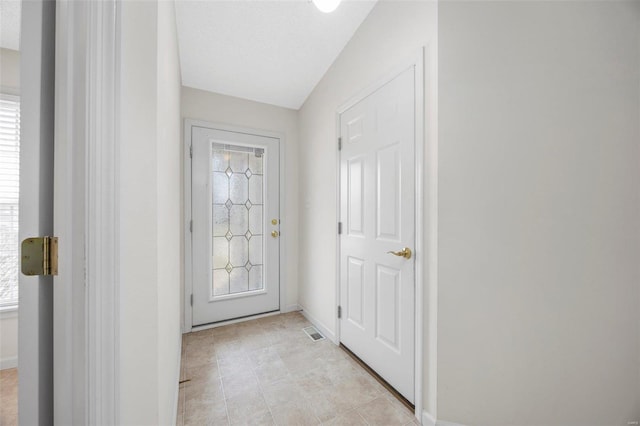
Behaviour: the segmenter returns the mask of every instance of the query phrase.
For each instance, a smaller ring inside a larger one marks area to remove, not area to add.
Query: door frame
[[[119,424],[119,229],[119,143],[120,8],[118,0],[105,0],[98,2],[77,2],[70,0],[57,0],[56,4],[55,117],[54,225],[59,241],[59,274],[54,280],[54,424]]]
[[[193,292],[193,255],[191,224],[192,215],[191,148],[192,131],[194,127],[199,127],[278,139],[279,155],[279,204],[280,236],[287,235],[289,231],[293,232],[286,219],[286,195],[283,190],[285,179],[285,137],[284,133],[239,126],[186,118],[184,122],[184,138],[183,142],[184,150],[184,171],[183,175],[184,183],[184,218],[183,222],[184,242],[184,285],[183,300],[184,312],[182,332],[184,333],[211,328],[264,316],[272,315],[272,313],[255,315],[247,318],[236,319],[193,327],[193,312],[191,304],[191,296]],[[286,308],[286,291],[287,285],[285,272],[287,249],[286,238],[279,238],[280,242],[279,249],[279,312],[284,312]]]
[[[422,419],[423,391],[423,370],[424,300],[426,287],[430,297],[436,283],[435,276],[431,270],[435,260],[437,245],[437,236],[433,231],[438,229],[431,213],[437,211],[437,193],[432,189],[437,187],[436,173],[437,169],[437,141],[429,131],[429,137],[425,131],[425,110],[430,123],[436,123],[434,106],[425,107],[425,100],[430,103],[436,98],[433,93],[428,100],[425,96],[425,84],[432,88],[433,84],[431,73],[428,77],[429,81],[425,82],[425,57],[431,64],[433,52],[426,45],[411,58],[395,67],[381,78],[358,93],[340,106],[336,111],[336,141],[341,137],[340,117],[346,111],[397,77],[409,68],[415,68],[415,110],[414,137],[415,151],[415,251],[415,267],[414,286],[415,290],[414,347],[414,414],[417,419]],[[340,320],[337,314],[337,308],[340,304],[341,238],[336,238],[336,290],[335,343],[339,345],[341,337]],[[336,227],[340,219],[341,151],[336,145],[337,184],[336,199]],[[435,355],[435,346],[429,344],[428,351],[429,356]],[[429,206],[425,210],[425,188],[429,189],[427,195]],[[423,222],[429,225],[425,236]],[[435,375],[429,374],[428,381],[435,380]],[[429,334],[429,341],[435,340],[435,336]],[[429,158],[425,162],[425,152],[429,152]],[[424,149],[428,141],[427,150]],[[424,273],[429,269],[429,274]]]

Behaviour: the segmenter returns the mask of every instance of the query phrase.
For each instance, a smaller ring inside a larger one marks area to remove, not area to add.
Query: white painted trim
[[[421,422],[422,426],[466,426],[459,423],[450,422],[441,420],[437,420],[435,416],[428,412],[425,409],[422,413],[422,420]]]
[[[314,326],[320,331],[320,333],[335,344],[338,345],[339,341],[336,334],[330,331],[328,327],[321,322],[321,321],[309,314],[307,310],[303,307],[301,312],[304,317]]]
[[[55,366],[56,377],[54,386],[55,424],[118,424],[118,366],[119,352],[118,329],[119,278],[118,249],[119,223],[118,140],[119,9],[117,0],[106,0],[99,2],[57,1],[56,70],[56,178],[55,227],[60,239],[60,274],[55,280]]]
[[[294,304],[288,306],[283,309],[280,310],[281,313],[288,313],[292,312],[301,311],[302,309],[299,304]]]
[[[424,314],[423,305],[424,297],[423,293],[424,271],[425,259],[427,259],[424,242],[423,224],[422,220],[424,213],[424,173],[425,169],[424,146],[424,83],[425,79],[424,66],[424,47],[419,53],[416,59],[414,76],[415,86],[415,132],[414,136],[415,152],[415,215],[414,219],[415,227],[415,257],[414,267],[415,291],[414,295],[415,301],[414,319],[415,323],[414,350],[414,416],[419,420],[423,404],[423,365],[422,360],[423,356]]]
[[[436,418],[428,412],[425,409],[422,413],[422,420],[421,422],[422,426],[436,426]]]
[[[13,368],[17,368],[18,366],[18,359],[17,357],[14,357],[10,358],[0,359],[0,370],[10,369]]]
[[[184,121],[184,131],[183,150],[184,166],[183,185],[184,196],[183,203],[184,209],[183,224],[184,246],[184,284],[183,307],[183,333],[187,333],[192,331],[192,315],[191,296],[193,292],[192,281],[192,275],[193,271],[192,264],[192,239],[191,230],[192,210],[191,201],[192,197],[191,190],[192,183],[191,176],[191,139],[193,123],[188,119]]]
[[[340,306],[340,301],[341,293],[340,289],[341,269],[340,259],[341,253],[341,235],[338,233],[341,219],[341,155],[340,145],[341,131],[340,117],[343,111],[339,108],[340,112],[336,112],[335,119],[335,130],[336,134],[335,138],[336,144],[335,154],[336,162],[336,183],[337,187],[336,196],[336,226],[335,230],[336,234],[336,272],[335,289],[334,322],[335,335],[333,340],[336,345],[339,345],[341,332],[340,325],[340,319],[338,316],[338,310]]]
[[[286,213],[286,192],[284,188],[286,164],[285,160],[286,142],[285,133],[253,128],[186,118],[184,122],[184,222],[184,268],[185,272],[184,283],[184,326],[183,333],[195,331],[192,320],[193,316],[190,298],[193,291],[193,278],[192,261],[193,257],[192,236],[190,229],[190,222],[192,218],[192,207],[191,176],[192,170],[190,152],[193,127],[201,127],[238,133],[242,133],[278,139],[279,153],[279,205],[280,235],[287,235],[295,230],[289,226]],[[287,238],[280,238],[279,275],[279,310],[282,311],[286,302],[287,286],[286,273],[283,272],[287,263],[288,244],[286,242]],[[198,331],[203,328],[197,327]]]
[[[19,315],[18,305],[13,305],[8,307],[0,308],[0,320],[14,318],[18,317]]]
[[[427,199],[429,204],[425,210],[425,222],[428,223],[427,235],[422,237],[426,239],[427,262],[428,260],[426,281],[427,297],[427,315],[426,319],[428,334],[426,345],[427,362],[425,375],[426,379],[426,396],[428,404],[427,408],[437,419],[437,397],[438,371],[437,367],[438,319],[438,282],[439,278],[438,263],[438,238],[439,173],[438,104],[438,48],[437,43],[429,43],[425,49],[425,81],[427,94],[425,94],[426,119],[428,128],[425,132],[425,137],[427,161],[427,169],[424,176],[428,179],[428,192]]]
[[[432,162],[425,163],[424,155],[425,133],[425,51],[428,47],[420,49],[411,59],[398,65],[376,82],[368,86],[339,107],[336,112],[336,141],[340,136],[340,116],[350,108],[392,80],[408,68],[415,67],[415,135],[414,139],[416,164],[415,211],[415,260],[414,264],[415,272],[415,306],[414,385],[414,403],[415,407],[414,416],[418,419],[422,417],[423,393],[422,384],[424,375],[422,363],[423,355],[424,314],[423,289],[421,284],[424,280],[424,268],[427,262],[430,264],[432,250],[425,250],[422,221],[420,219],[424,217],[424,180],[426,176],[432,177]],[[340,305],[340,237],[337,241],[336,278],[336,307]],[[337,197],[336,222],[340,222],[340,153],[336,144],[337,172],[337,182],[338,186]],[[338,344],[340,340],[340,321],[335,315],[335,340]],[[437,207],[430,196],[429,200],[431,208]]]
[[[119,42],[120,32],[117,25],[119,9],[115,0],[103,0],[96,3],[91,3],[89,13],[89,50],[88,91],[87,95],[89,136],[87,140],[87,210],[86,253],[88,358],[93,362],[87,362],[88,374],[87,393],[88,401],[87,414],[90,424],[112,424],[117,422],[119,337],[119,244],[120,225],[119,212],[120,208],[119,175],[119,124],[118,96]]]

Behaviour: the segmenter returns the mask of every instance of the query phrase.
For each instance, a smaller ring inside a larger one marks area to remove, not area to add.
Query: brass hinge
[[[58,274],[58,237],[42,237],[28,238],[23,241],[21,247],[21,270],[24,275],[31,276],[40,275],[49,276]]]
[[[193,220],[190,220],[190,223],[189,228],[190,232],[193,232]]]
[[[190,146],[190,158],[194,157],[193,156],[193,149],[191,144]]]
[[[191,294],[190,297],[190,305],[193,306],[193,294]]]
[[[338,222],[338,234],[342,234],[342,222]]]
[[[338,150],[340,151],[342,148],[342,139],[340,136],[338,139]]]
[[[337,309],[337,314],[339,319],[340,319],[342,315],[342,311],[341,306],[338,306]]]

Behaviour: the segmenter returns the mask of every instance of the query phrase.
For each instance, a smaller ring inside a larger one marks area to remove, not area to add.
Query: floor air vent
[[[319,333],[319,332],[315,327],[311,326],[309,327],[303,328],[303,331],[314,341],[325,339],[325,337]]]

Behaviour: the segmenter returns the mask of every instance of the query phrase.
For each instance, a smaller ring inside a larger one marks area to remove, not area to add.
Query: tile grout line
[[[227,425],[229,426],[231,425],[231,421],[228,407],[227,400],[224,383],[222,379],[222,374],[221,376],[222,371],[220,365],[220,360],[218,357],[217,352],[215,356],[216,358],[216,363],[218,371],[218,378],[222,391],[224,404],[225,406],[225,410],[227,417]],[[213,340],[213,345],[214,351],[216,350],[215,345],[216,347],[216,339],[214,335]]]
[[[265,324],[259,322],[254,326],[257,326],[258,336],[265,335],[269,338],[262,341],[255,341],[251,340],[252,334],[245,336],[241,334],[237,336],[236,342],[240,344],[238,353],[242,353],[249,363],[251,372],[251,377],[257,382],[259,394],[263,401],[267,406],[267,410],[271,417],[274,424],[279,424],[276,420],[273,409],[277,407],[278,403],[272,407],[267,401],[265,388],[272,382],[276,382],[289,379],[295,387],[299,383],[294,377],[293,366],[297,371],[298,365],[283,365],[287,375],[270,381],[266,378],[264,384],[257,375],[261,366],[255,363],[255,358],[250,355],[257,351],[275,351],[276,358],[281,361],[283,360],[280,353],[276,347],[281,341],[282,336],[276,335],[279,330],[274,324]],[[225,410],[227,417],[227,425],[232,424],[228,405],[229,400],[227,396],[226,388],[222,379],[223,372],[222,365],[222,359],[217,351],[219,344],[214,336],[212,343],[212,347],[215,352],[215,363],[207,363],[213,366],[217,366],[218,370],[217,379],[222,391],[222,395],[225,405]],[[396,407],[389,397],[388,390],[383,387],[375,386],[375,395],[368,401],[351,407],[367,426],[370,424],[358,410],[362,408],[365,404],[369,403],[377,398],[382,398],[390,404],[393,411],[400,413],[399,407]],[[294,404],[296,409],[304,412],[306,403],[312,403],[315,399],[304,396],[300,401],[303,405]],[[354,362],[356,376],[365,377],[371,380],[371,375],[366,371],[362,370],[361,366]],[[185,370],[188,371],[187,366],[195,348],[191,347],[189,351],[188,348],[185,353]],[[314,408],[310,413],[302,413],[314,418],[312,419],[319,424],[323,424],[317,414]],[[326,422],[333,421],[348,411],[340,413],[334,410],[333,417],[326,419]],[[185,387],[183,409],[183,422],[187,412],[186,401],[186,389]],[[321,353],[315,354],[311,354],[311,350],[309,354],[322,358]],[[331,355],[328,354],[329,358],[333,359]],[[253,347],[257,343],[259,347]],[[333,379],[329,379],[333,383],[335,383]],[[194,353],[199,353],[196,349]],[[277,347],[282,349],[281,345]],[[345,358],[349,360],[350,356]]]
[[[276,421],[270,406],[266,400],[266,399],[264,395],[264,390],[260,381],[256,374],[254,369],[252,367],[252,373],[254,376],[258,384],[259,390],[260,388],[260,393],[264,401],[271,416],[273,424],[278,425]]]
[[[264,393],[264,390],[262,384],[257,376],[256,372],[255,374],[255,369],[252,368],[252,372],[254,375],[258,384],[259,389],[260,387],[260,392],[263,399],[264,400],[272,419],[273,424],[277,425],[276,421],[270,406],[266,400]],[[262,326],[260,323],[260,327],[262,328]],[[269,346],[270,347],[274,345],[273,344]],[[280,359],[279,355],[278,356]]]
[[[264,390],[262,384],[256,374],[254,368],[251,369],[257,381],[261,391],[262,396],[264,400],[272,417],[274,424],[278,425],[271,409],[272,408],[266,400],[264,394]],[[287,369],[287,374],[293,382],[292,371],[285,365],[286,371]],[[323,423],[315,414],[312,415],[320,426]],[[283,361],[280,356],[274,348],[279,360]],[[273,343],[266,348],[272,348],[275,343]],[[283,380],[281,379],[277,379],[276,381]]]

